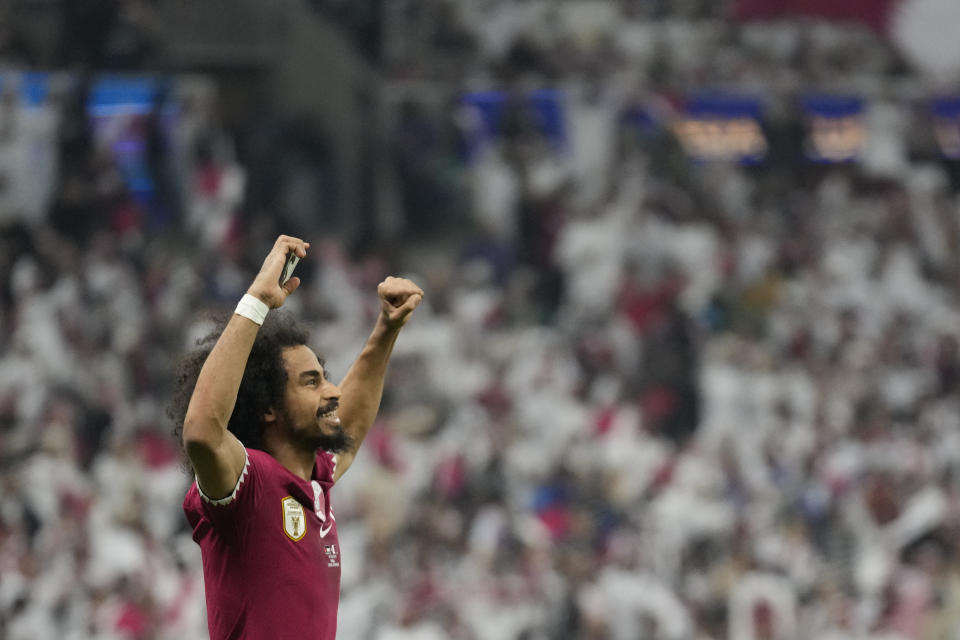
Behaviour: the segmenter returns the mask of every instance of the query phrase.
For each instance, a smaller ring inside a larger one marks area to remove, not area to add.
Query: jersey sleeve
[[[214,499],[205,495],[196,478],[194,479],[198,494],[204,503],[217,507],[230,505],[235,502],[241,487],[246,480],[250,470],[251,461],[249,451],[245,449],[245,462],[244,467],[231,494],[219,499]]]
[[[261,461],[255,452],[245,449],[246,458],[243,470],[232,492],[224,498],[214,499],[205,495],[195,479],[194,484],[197,498],[193,500],[192,509],[215,528],[229,527],[233,529],[241,527],[250,520],[246,516],[255,511],[261,491],[262,477],[265,472]]]

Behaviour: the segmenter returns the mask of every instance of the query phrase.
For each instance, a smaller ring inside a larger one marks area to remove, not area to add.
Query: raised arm
[[[339,414],[344,429],[350,437],[353,444],[352,449],[338,455],[334,481],[338,480],[349,467],[375,419],[380,405],[387,366],[393,347],[401,329],[406,323],[424,295],[423,290],[411,281],[403,278],[389,277],[378,286],[381,310],[374,328],[360,354],[340,384],[341,393]]]
[[[245,464],[245,453],[243,445],[226,427],[233,412],[246,364],[261,324],[235,312],[231,318],[207,358],[200,372],[189,403],[183,425],[183,446],[196,474],[199,485],[205,495],[215,499],[229,495],[235,487]],[[292,251],[302,258],[310,245],[297,238],[280,235],[247,292],[271,309],[280,307],[286,299],[300,284],[299,278],[293,277],[281,286],[278,281],[288,252]]]

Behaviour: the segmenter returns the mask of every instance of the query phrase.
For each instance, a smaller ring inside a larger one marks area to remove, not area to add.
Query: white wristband
[[[233,313],[244,317],[259,325],[262,325],[267,315],[269,308],[266,304],[256,297],[249,294],[244,294]]]

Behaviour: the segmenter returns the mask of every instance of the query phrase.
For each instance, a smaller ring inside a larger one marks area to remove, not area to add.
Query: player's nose
[[[320,389],[322,394],[325,399],[330,400],[334,399],[338,400],[341,396],[341,392],[338,386],[330,381],[326,381],[326,382]]]

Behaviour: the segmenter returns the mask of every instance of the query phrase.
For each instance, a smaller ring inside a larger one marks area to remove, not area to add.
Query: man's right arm
[[[197,477],[198,484],[205,495],[216,500],[232,493],[243,470],[246,458],[244,447],[236,437],[226,429],[232,414],[248,356],[260,326],[245,317],[233,315],[202,367],[185,416],[183,430],[183,445]]]
[[[200,372],[186,412],[183,428],[183,445],[196,475],[199,486],[206,496],[217,499],[230,495],[236,486],[245,465],[246,455],[243,445],[227,428],[234,408],[247,361],[257,335],[260,325],[246,317],[234,313],[207,358]],[[247,292],[272,308],[278,308],[300,284],[299,278],[293,277],[282,286],[277,283],[288,252],[293,251],[303,258],[309,245],[301,240],[280,235]]]

